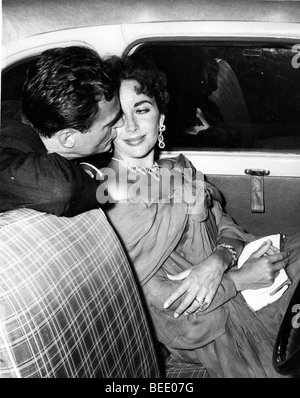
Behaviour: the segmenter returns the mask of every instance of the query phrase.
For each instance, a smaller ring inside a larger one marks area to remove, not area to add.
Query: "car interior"
[[[236,43],[196,41],[175,42],[164,40],[146,42],[135,49],[143,56],[150,57],[167,76],[170,95],[166,123],[168,127],[165,135],[166,151],[189,151],[200,155],[203,151],[247,153],[251,151],[268,154],[279,153],[300,154],[300,69],[290,66],[295,55],[294,42],[261,42],[237,41]],[[225,210],[248,232],[267,235],[275,232],[296,233],[300,224],[300,212],[295,204],[299,203],[300,191],[299,178],[279,176],[256,173],[255,169],[244,175],[228,175],[208,174],[207,179],[219,188],[223,196]],[[109,377],[152,377],[158,377],[161,366],[154,353],[156,343],[150,341],[127,345],[112,332],[108,338],[103,321],[101,332],[96,341],[116,348],[115,356],[146,355],[150,361],[137,369],[121,368],[111,366],[112,359],[108,358],[110,369],[96,369],[93,374],[104,374]],[[27,68],[33,58],[28,58],[9,67],[2,72],[1,89],[1,101],[17,113],[22,90]],[[205,370],[188,363],[184,369],[159,346],[159,358],[164,364],[164,377],[207,377]],[[274,366],[281,372],[290,373],[289,352],[293,353],[290,340],[290,329],[284,328],[280,331],[274,356]],[[44,353],[38,353],[40,364],[34,363],[29,345],[25,345],[18,353],[20,362],[27,365],[26,375],[51,376]],[[143,316],[137,315],[136,308],[142,312],[143,302],[138,300],[125,312],[130,320],[129,330],[148,335],[150,329],[145,326]],[[93,363],[95,353],[88,350],[84,329],[79,337],[81,343],[77,359],[83,354]],[[116,307],[102,312],[107,324],[113,321],[113,311],[124,311],[117,294],[113,299]],[[99,281],[89,280],[81,288],[84,295],[86,287],[95,283],[101,287],[104,296],[110,295]],[[79,369],[78,374],[82,376],[86,370],[77,363],[69,370],[63,369],[63,377],[69,377],[73,367]],[[122,285],[122,278],[132,274],[128,266],[113,284]],[[203,121],[196,110],[201,110],[210,128],[202,130]],[[135,291],[135,284],[130,279],[123,291]],[[55,286],[61,283],[62,275],[60,271],[54,278]],[[18,280],[18,294],[28,295]],[[16,324],[12,321],[9,332],[13,336]],[[51,349],[59,357],[59,343]],[[93,311],[86,322],[95,322]],[[11,375],[20,374],[12,365]],[[18,273],[23,265],[21,259],[18,265]],[[101,161],[94,158],[94,163],[99,166]],[[299,339],[291,343],[299,346]],[[52,325],[44,334],[51,333]],[[89,214],[92,223],[94,214]],[[5,229],[1,233],[5,240]],[[78,315],[86,318],[82,311]],[[286,355],[282,357],[282,346]],[[108,281],[115,276],[109,275]],[[66,304],[71,305],[68,297]],[[40,346],[36,342],[37,352]],[[75,348],[70,344],[70,351]],[[5,256],[5,250],[0,253]],[[281,214],[280,220],[276,215]]]

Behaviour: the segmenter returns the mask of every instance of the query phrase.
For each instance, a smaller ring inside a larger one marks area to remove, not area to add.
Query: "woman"
[[[238,270],[233,267],[245,243],[255,239],[235,224],[231,218],[222,212],[220,195],[216,189],[204,181],[203,177],[183,155],[154,162],[154,150],[157,139],[161,145],[164,126],[164,107],[168,99],[165,77],[151,65],[135,56],[113,60],[120,82],[120,100],[123,112],[123,126],[117,129],[112,159],[104,175],[114,169],[116,180],[108,178],[108,192],[118,201],[107,210],[107,214],[125,247],[142,287],[158,340],[165,344],[175,357],[185,362],[203,363],[212,377],[280,377],[274,370],[272,364],[272,349],[279,325],[299,276],[296,269],[300,267],[298,238],[290,239],[287,247],[290,253],[276,251],[269,240],[252,255],[243,267]],[[250,309],[239,292],[244,289],[262,287],[271,285],[279,271],[287,265],[289,260],[290,275],[294,282],[293,286],[276,302],[256,312]]]

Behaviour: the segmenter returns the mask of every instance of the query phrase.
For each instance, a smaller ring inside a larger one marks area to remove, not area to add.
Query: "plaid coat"
[[[117,238],[101,209],[92,210],[74,217],[59,217],[29,209],[20,209],[0,214],[0,377],[62,378],[123,377],[145,378],[150,377],[159,377],[158,364],[144,311],[131,269]]]

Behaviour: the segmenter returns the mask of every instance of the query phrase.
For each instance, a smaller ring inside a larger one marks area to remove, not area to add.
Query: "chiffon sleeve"
[[[111,210],[106,212],[109,220],[114,227],[127,253],[138,279],[143,286],[156,272],[162,265],[176,246],[182,235],[186,222],[187,217],[186,210],[186,205],[178,203],[172,205],[159,203],[152,203],[150,206],[141,202],[137,203],[120,203],[113,206]]]
[[[244,242],[250,242],[256,239],[254,235],[247,233],[241,227],[237,225],[229,215],[224,212],[220,203],[214,200],[212,211],[215,217],[216,222],[218,229],[218,239],[222,237],[235,239],[240,240]]]

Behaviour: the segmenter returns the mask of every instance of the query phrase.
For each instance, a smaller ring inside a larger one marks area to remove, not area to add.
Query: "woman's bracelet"
[[[232,260],[230,265],[228,267],[226,271],[230,270],[230,269],[236,265],[238,257],[237,258],[237,253],[234,249],[233,246],[223,243],[221,243],[216,246],[213,251],[215,251],[219,248],[225,248],[230,252],[232,256]]]

